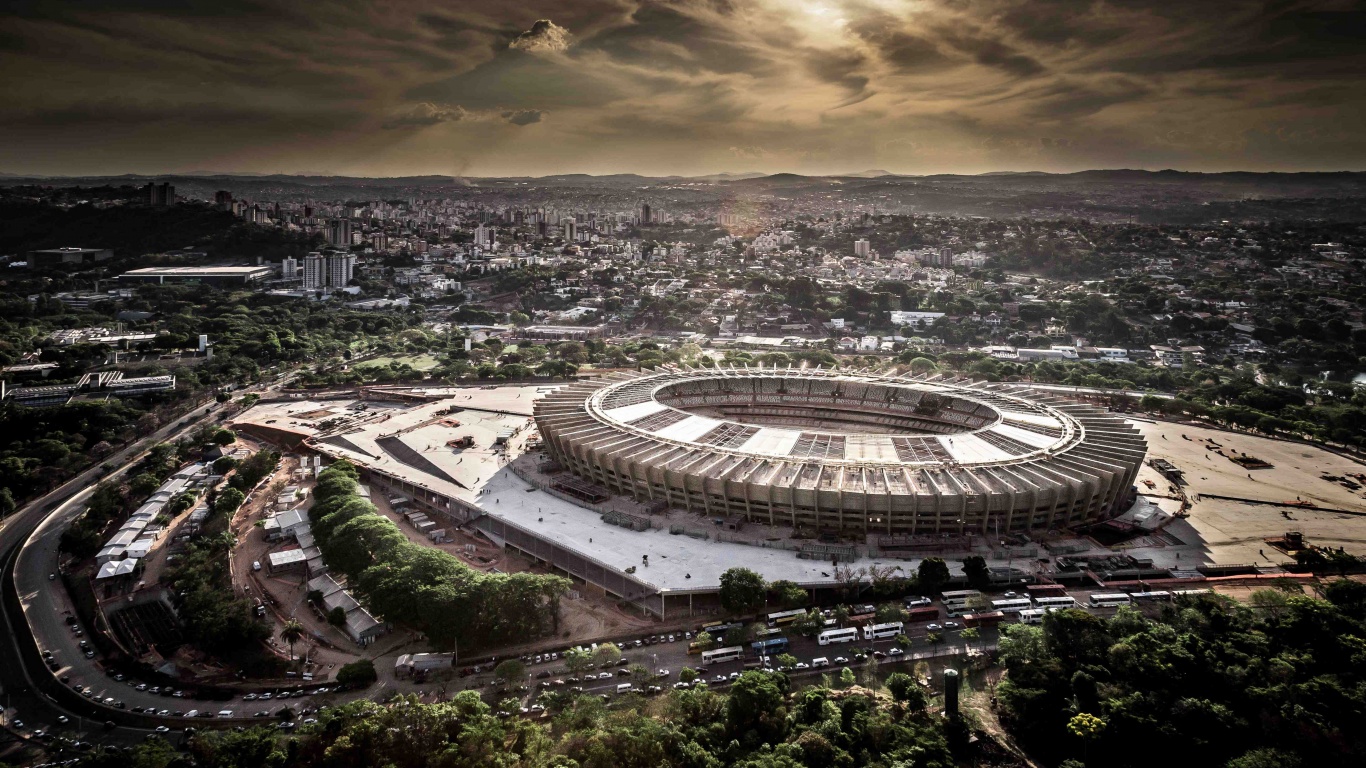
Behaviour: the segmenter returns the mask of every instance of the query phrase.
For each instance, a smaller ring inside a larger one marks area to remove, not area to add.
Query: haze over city
[[[1107,168],[1286,171],[1362,169],[1366,154],[1361,72],[1366,70],[1366,13],[1352,0],[1161,2],[1157,0],[763,0],[428,2],[267,4],[242,0],[174,3],[105,0],[84,3],[16,2],[0,13],[0,66],[6,74],[0,118],[0,171],[29,175],[185,174],[198,172],[405,175],[538,176],[557,173],[695,175],[725,172],[844,174],[874,170],[908,174]]]

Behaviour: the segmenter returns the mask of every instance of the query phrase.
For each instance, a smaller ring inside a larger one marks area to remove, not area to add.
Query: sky
[[[225,172],[402,175],[534,176],[565,173],[679,175],[741,172],[832,174],[879,170],[908,174],[1111,168],[1280,171],[1366,169],[1366,5],[1357,0],[398,0],[269,0],[7,0],[0,19],[0,173],[67,175]]]

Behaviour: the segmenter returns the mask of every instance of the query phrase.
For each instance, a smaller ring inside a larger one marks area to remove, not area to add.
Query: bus
[[[923,606],[921,607],[913,608],[907,611],[907,622],[912,623],[934,621],[939,618],[939,608],[932,606]]]
[[[1035,606],[1038,608],[1048,607],[1065,608],[1074,608],[1079,606],[1074,598],[1065,596],[1048,596],[1046,597],[1041,597],[1035,600]]]
[[[953,618],[965,616],[965,615],[983,610],[983,608],[975,605],[959,604],[945,605],[945,612],[948,617]]]
[[[1041,624],[1045,615],[1055,611],[1064,610],[1069,606],[1054,605],[1050,605],[1019,612],[1019,619],[1021,623],[1034,625]]]
[[[837,643],[853,642],[859,639],[859,629],[850,627],[848,628],[827,630],[822,632],[818,635],[818,642],[821,646]]]
[[[1030,596],[1037,599],[1043,597],[1057,597],[1066,596],[1066,589],[1064,585],[1054,583],[1052,584],[1043,584],[1029,585],[1025,588]]]
[[[1018,613],[1019,611],[1029,609],[1033,607],[1033,601],[1027,597],[1015,598],[1000,599],[991,601],[991,608],[995,611],[999,611],[1005,613]]]
[[[1194,589],[1174,590],[1171,592],[1173,599],[1184,598],[1194,598],[1202,595],[1213,594],[1213,589],[1204,588],[1206,589]]]
[[[870,625],[863,627],[863,640],[871,640],[888,639],[904,633],[904,624],[901,622],[890,622],[881,624]]]
[[[743,624],[739,622],[724,623],[718,622],[713,625],[705,626],[700,630],[711,634],[715,641],[720,642],[728,631],[734,628],[742,628]]]
[[[1136,603],[1155,602],[1172,602],[1172,593],[1168,591],[1149,591],[1147,592],[1141,592],[1131,593],[1131,600]]]
[[[776,637],[765,640],[756,641],[750,644],[756,654],[760,656],[770,656],[785,653],[789,647],[789,640],[784,637]]]
[[[946,591],[941,594],[942,602],[947,606],[951,604],[963,604],[973,599],[982,597],[982,593],[977,590],[956,590],[954,591]]]
[[[740,645],[708,651],[702,652],[702,664],[706,666],[738,660],[743,656],[744,650]]]
[[[1002,623],[1006,617],[1006,613],[998,610],[988,612],[967,614],[963,618],[966,627],[992,627]]]
[[[783,636],[782,630],[775,628],[760,628],[755,631],[754,636],[754,640],[763,640],[775,637]]]
[[[791,610],[771,613],[767,615],[767,627],[773,627],[782,626],[791,623],[799,618],[804,617],[807,612],[805,609],[795,609]]]
[[[1091,608],[1104,607],[1114,607],[1122,605],[1129,605],[1132,601],[1130,595],[1126,593],[1099,593],[1090,595],[1089,601]]]
[[[715,621],[704,623],[701,627],[699,631],[708,631],[714,627],[720,626],[726,623],[726,622],[719,620]]]

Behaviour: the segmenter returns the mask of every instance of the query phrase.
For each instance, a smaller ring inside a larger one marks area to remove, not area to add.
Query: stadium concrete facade
[[[620,494],[702,513],[812,530],[894,535],[946,533],[1006,534],[1065,528],[1106,519],[1128,508],[1147,445],[1136,429],[1104,410],[1023,385],[815,369],[705,368],[617,374],[568,386],[537,401],[534,416],[551,457],[575,475]]]

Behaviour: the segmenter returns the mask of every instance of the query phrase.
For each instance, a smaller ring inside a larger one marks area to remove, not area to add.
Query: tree
[[[229,456],[222,456],[215,460],[212,466],[214,473],[218,475],[225,475],[237,466],[239,462],[236,458]]]
[[[613,665],[623,657],[621,651],[615,644],[609,643],[602,643],[592,653],[593,662],[600,667],[605,667]]]
[[[580,648],[571,648],[564,653],[563,657],[567,670],[574,674],[579,674],[588,670],[593,666],[592,658],[589,652]]]
[[[518,658],[509,658],[498,663],[494,668],[493,673],[495,678],[502,679],[512,686],[518,685],[527,674],[527,665]]]
[[[987,588],[990,584],[990,571],[984,558],[977,555],[970,555],[963,560],[963,566],[964,572],[971,587],[979,590]]]
[[[341,606],[336,606],[329,611],[327,619],[329,624],[338,627],[343,627],[346,623],[346,610]]]
[[[960,636],[967,648],[971,649],[974,642],[980,639],[981,633],[980,629],[976,627],[967,627],[960,632]]]
[[[909,367],[912,374],[918,375],[922,375],[934,372],[939,368],[934,361],[924,357],[916,357],[909,361]]]
[[[235,488],[229,488],[219,493],[214,503],[214,514],[230,515],[236,511],[245,500],[245,495],[239,490]]]
[[[789,580],[780,580],[770,583],[769,588],[774,592],[778,604],[787,609],[794,609],[806,605],[809,600],[809,596],[806,590]]]
[[[789,653],[778,654],[774,660],[780,669],[786,670],[794,668],[798,662],[797,658]]]
[[[1085,712],[1080,712],[1072,717],[1067,724],[1068,731],[1082,740],[1083,744],[1083,762],[1086,758],[1086,753],[1090,743],[1096,739],[1104,730],[1106,726],[1106,721],[1098,716]]]
[[[950,579],[950,573],[947,565],[943,559],[936,557],[930,557],[921,561],[918,567],[917,574],[920,589],[927,593],[939,591]]]
[[[290,651],[290,661],[294,660],[293,646],[305,635],[305,628],[303,624],[296,619],[291,618],[285,622],[280,631],[279,638],[288,644]]]
[[[685,683],[690,684],[698,678],[698,671],[690,667],[685,667],[679,671],[679,681]]]
[[[213,442],[221,446],[227,446],[232,444],[237,440],[235,433],[227,429],[219,429],[214,434],[212,438]]]
[[[0,488],[0,519],[14,512],[16,508],[16,504],[12,494],[9,488]]]
[[[840,687],[847,688],[853,686],[857,681],[856,676],[852,669],[848,667],[842,669],[839,679]]]
[[[763,607],[766,594],[765,582],[759,574],[746,568],[734,567],[723,572],[720,579],[720,600],[723,607],[731,613],[752,613]]]
[[[715,638],[711,633],[703,631],[697,634],[694,643],[700,651],[704,651],[712,649],[715,645]]]
[[[368,659],[361,659],[342,666],[338,671],[336,677],[336,683],[348,688],[364,688],[378,681],[378,675],[374,663]]]
[[[910,713],[918,713],[923,711],[927,703],[927,698],[922,688],[912,676],[897,671],[886,678],[885,685],[895,701],[902,702]]]
[[[900,604],[892,602],[878,606],[876,613],[876,621],[879,623],[889,623],[893,622],[904,621],[907,615],[905,610]]]

